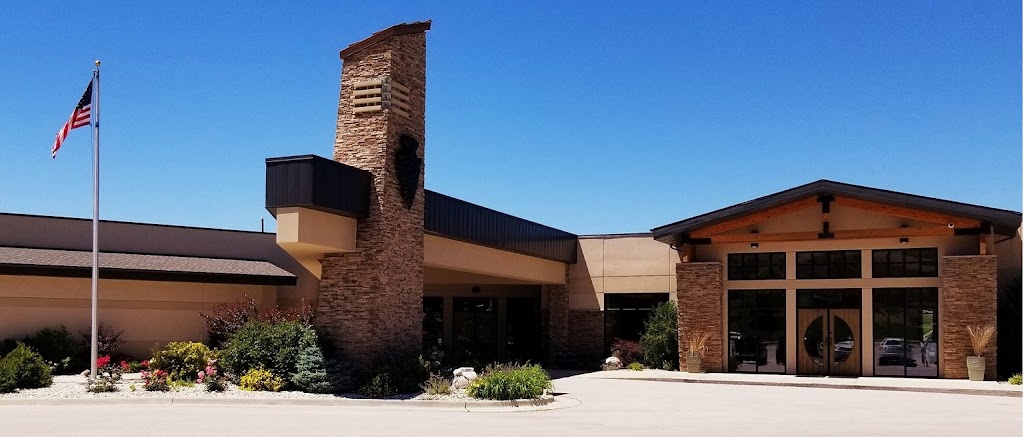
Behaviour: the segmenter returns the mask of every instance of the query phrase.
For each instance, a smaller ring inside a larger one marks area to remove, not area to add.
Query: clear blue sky
[[[0,7],[0,102],[0,212],[91,217],[89,129],[74,130],[54,162],[48,148],[87,84],[94,58],[103,59],[101,218],[108,219],[258,230],[260,215],[274,222],[263,207],[265,157],[313,153],[330,157],[334,136],[341,48],[395,22],[433,19],[428,36],[426,178],[427,188],[576,233],[637,232],[822,178],[1016,210],[1021,210],[1021,5],[1019,1],[784,2],[770,1],[644,3],[622,2],[462,2],[290,2],[246,1],[105,2],[15,1]]]

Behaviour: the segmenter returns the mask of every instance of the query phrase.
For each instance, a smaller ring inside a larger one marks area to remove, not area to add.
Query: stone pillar
[[[940,349],[944,362],[942,377],[962,379],[968,377],[966,357],[973,354],[970,337],[966,326],[997,325],[997,256],[943,256],[941,310],[939,315],[941,344]],[[996,378],[996,338],[993,337],[986,355],[986,379]]]
[[[569,343],[569,299],[567,286],[562,284],[542,285],[542,291],[546,296],[548,304],[547,315],[547,358],[549,363],[554,364],[559,353],[568,351]]]
[[[569,350],[578,357],[596,363],[603,363],[604,347],[604,319],[602,311],[584,310],[569,310],[568,315],[568,328]]]
[[[430,29],[428,22],[393,26],[347,48],[341,52],[343,63],[334,155],[336,161],[371,172],[373,177],[371,186],[369,216],[358,222],[355,252],[328,255],[323,259],[317,323],[330,334],[343,357],[360,367],[385,354],[415,353],[421,350],[423,279],[424,203],[423,188],[425,128],[424,118],[425,96],[426,30]],[[405,88],[407,101],[399,111],[389,107],[369,112],[357,112],[354,100],[355,83],[386,79]]]
[[[685,354],[689,337],[693,332],[705,332],[711,335],[707,343],[707,350],[703,357],[703,370],[711,372],[723,372],[723,301],[723,264],[718,262],[699,262],[697,263],[679,263],[676,268],[678,305],[680,369],[686,368]]]

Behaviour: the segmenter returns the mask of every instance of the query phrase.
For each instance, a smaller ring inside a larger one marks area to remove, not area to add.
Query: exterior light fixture
[[[755,243],[750,243],[750,247],[755,249],[759,247],[759,243],[753,242]]]
[[[901,244],[905,244],[909,242],[909,238],[905,237],[901,237],[899,240],[899,241]]]

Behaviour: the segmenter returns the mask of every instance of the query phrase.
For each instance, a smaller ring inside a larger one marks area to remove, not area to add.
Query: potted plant
[[[986,365],[984,354],[987,350],[992,339],[995,333],[995,327],[992,325],[984,325],[982,326],[967,326],[968,332],[971,338],[971,343],[974,355],[967,357],[968,376],[971,381],[984,381]]]
[[[689,335],[687,342],[687,351],[685,355],[686,361],[687,372],[692,373],[701,373],[702,356],[707,351],[707,343],[711,336],[708,332],[695,331]]]

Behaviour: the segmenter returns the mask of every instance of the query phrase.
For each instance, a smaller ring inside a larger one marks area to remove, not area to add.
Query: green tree
[[[677,307],[675,302],[670,301],[662,304],[655,308],[645,322],[644,329],[640,342],[643,348],[645,365],[650,368],[659,368],[667,370],[675,370],[678,365],[678,336]]]

